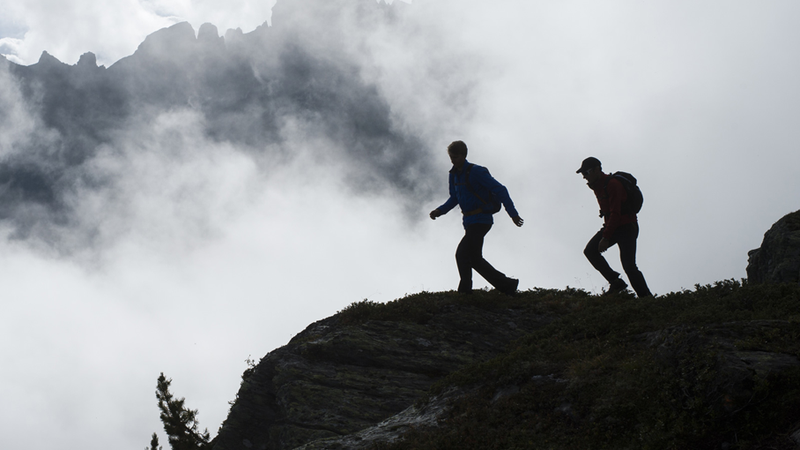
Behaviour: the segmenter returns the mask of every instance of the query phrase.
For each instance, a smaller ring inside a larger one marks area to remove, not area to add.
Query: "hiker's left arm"
[[[519,214],[515,208],[514,204],[506,187],[492,177],[487,168],[480,168],[483,170],[476,171],[478,175],[476,182],[477,181],[491,191],[503,205],[507,213],[511,217],[515,224],[517,224],[515,218],[519,218]],[[521,227],[521,224],[516,225]]]
[[[458,204],[456,192],[452,173],[449,178],[449,196],[446,202],[435,209],[430,213],[430,217],[435,220],[437,216],[438,217],[446,214]]]

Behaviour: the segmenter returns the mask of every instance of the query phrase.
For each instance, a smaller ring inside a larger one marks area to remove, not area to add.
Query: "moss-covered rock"
[[[296,336],[286,345],[266,355],[244,380],[228,417],[214,442],[214,450],[250,448],[259,449],[291,449],[318,439],[346,436],[375,425],[406,409],[425,394],[434,382],[462,367],[492,358],[504,351],[509,343],[546,323],[548,319],[535,311],[520,307],[513,299],[494,292],[476,292],[471,298],[455,294],[420,294],[383,305],[364,302],[355,304],[337,315],[313,324]]]
[[[555,295],[547,303],[561,314],[551,323],[516,342],[510,351],[494,359],[461,369],[446,378],[433,393],[458,387],[466,391],[443,408],[433,426],[415,428],[361,448],[373,450],[611,449],[796,449],[797,443],[791,437],[800,427],[800,321],[800,287],[789,285],[747,285],[726,282],[645,300],[624,297],[567,299],[560,306]]]
[[[211,448],[222,449],[368,450],[617,449],[795,449],[800,428],[800,284],[752,284],[730,280],[643,300],[628,293],[602,297],[575,290],[530,290],[512,298],[486,291],[463,297],[454,293],[423,293],[384,304],[357,302],[331,318],[315,323],[246,372],[237,399]]]

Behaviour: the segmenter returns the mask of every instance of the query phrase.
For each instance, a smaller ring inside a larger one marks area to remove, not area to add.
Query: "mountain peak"
[[[77,64],[78,67],[90,69],[98,68],[97,63],[96,56],[93,52],[88,52],[81,55],[79,60]]]
[[[177,55],[192,51],[197,41],[193,27],[187,22],[183,22],[161,29],[147,36],[137,49],[134,55],[145,55],[160,60],[165,59],[169,59]]]
[[[205,23],[200,26],[197,35],[197,40],[202,42],[207,41],[217,41],[219,38],[218,28],[214,25],[210,23]]]
[[[64,64],[54,56],[50,54],[46,51],[43,51],[37,64],[46,65]]]

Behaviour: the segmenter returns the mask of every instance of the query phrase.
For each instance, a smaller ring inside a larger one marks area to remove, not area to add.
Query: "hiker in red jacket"
[[[604,219],[604,225],[588,243],[584,250],[585,255],[594,268],[598,270],[610,284],[605,295],[613,294],[626,290],[628,286],[618,273],[611,268],[602,253],[615,244],[619,246],[622,266],[634,290],[640,298],[652,296],[643,275],[636,265],[636,248],[639,229],[636,213],[623,210],[623,204],[627,199],[628,195],[622,182],[618,179],[602,172],[601,162],[596,158],[590,157],[585,159],[576,173],[580,173],[594,192],[600,207],[600,214]]]

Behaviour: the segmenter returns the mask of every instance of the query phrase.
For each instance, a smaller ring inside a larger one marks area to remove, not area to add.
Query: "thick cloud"
[[[403,116],[409,112],[391,106],[384,61],[376,52],[400,53],[398,46],[413,46],[413,42],[386,42],[393,34],[402,35],[404,8],[366,1],[345,8],[344,1],[299,0],[279,3],[274,10],[275,27],[265,25],[248,34],[231,29],[221,38],[213,24],[202,25],[196,33],[188,23],[180,23],[147,36],[135,53],[108,67],[97,66],[93,53],[84,54],[76,65],[70,67],[44,52],[38,63],[27,67],[10,64],[4,77],[18,80],[18,90],[11,84],[2,100],[29,125],[8,127],[15,130],[28,130],[25,137],[5,138],[0,176],[5,193],[0,200],[0,218],[11,225],[11,237],[44,242],[65,253],[102,240],[104,223],[117,217],[112,213],[133,197],[121,191],[120,184],[130,167],[108,161],[132,161],[138,152],[168,158],[170,154],[192,152],[202,160],[204,152],[223,147],[253,160],[263,178],[308,151],[308,163],[329,166],[331,178],[342,179],[352,195],[393,195],[410,213],[419,215],[419,205],[431,198],[433,186],[441,187],[441,179],[433,173],[429,125]],[[468,79],[440,76],[424,90],[444,98],[457,92],[467,99]],[[115,208],[87,208],[84,204],[87,198],[113,200]],[[422,70],[445,72],[446,59],[422,64]],[[189,159],[160,162],[171,168],[178,168]],[[141,193],[143,189],[128,185],[132,192]],[[90,209],[99,216],[87,216]]]
[[[732,1],[651,3],[573,1],[551,2],[424,0],[387,6],[374,0],[279,0],[270,25],[259,27],[269,16],[242,12],[272,6],[270,2],[171,1],[31,0],[5,3],[0,10],[0,52],[12,52],[12,61],[34,63],[44,49],[69,65],[45,56],[40,63],[0,71],[0,280],[4,290],[0,323],[0,399],[0,430],[10,448],[107,448],[109,444],[140,449],[160,427],[152,391],[162,370],[213,434],[236,392],[246,357],[259,358],[311,323],[363,298],[384,302],[412,292],[454,289],[459,279],[452,256],[462,232],[457,210],[435,221],[411,222],[445,200],[448,163],[444,148],[453,138],[467,141],[472,162],[485,165],[507,186],[526,224],[519,229],[501,212],[484,248],[488,260],[527,288],[576,286],[598,293],[608,285],[583,257],[583,246],[601,225],[595,199],[575,170],[585,156],[599,156],[607,170],[627,170],[637,176],[645,194],[637,261],[655,294],[745,275],[746,257],[772,223],[797,207],[800,104],[797,3]],[[608,252],[610,264],[620,270],[617,249]],[[41,422],[54,432],[41,435]]]

